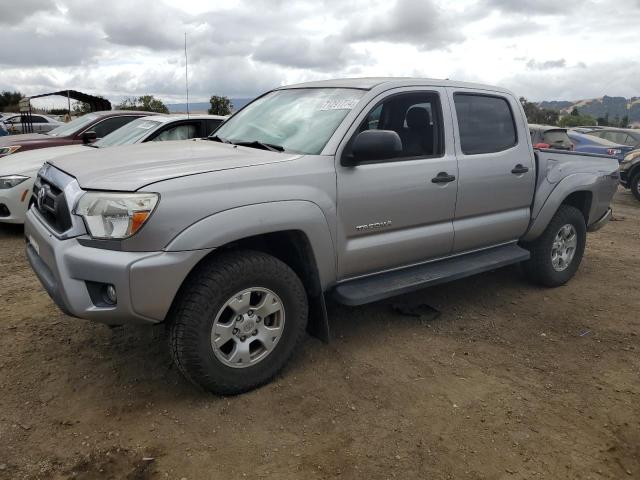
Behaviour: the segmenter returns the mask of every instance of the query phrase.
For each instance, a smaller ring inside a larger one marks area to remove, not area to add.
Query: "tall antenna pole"
[[[187,34],[186,31],[184,35],[185,39],[184,47],[185,59],[185,70],[186,92],[186,99],[187,113],[188,119],[190,114],[189,109],[189,93],[188,72],[188,66],[187,45]]]

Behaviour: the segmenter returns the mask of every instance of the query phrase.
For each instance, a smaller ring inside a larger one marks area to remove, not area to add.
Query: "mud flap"
[[[325,343],[329,343],[330,339],[330,334],[328,316],[324,294],[321,292],[319,296],[309,297],[309,318],[307,328],[308,333],[312,336],[317,338]]]

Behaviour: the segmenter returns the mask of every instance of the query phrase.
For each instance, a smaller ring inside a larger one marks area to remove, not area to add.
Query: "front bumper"
[[[13,188],[5,190],[0,190],[0,205],[4,205],[9,212],[9,216],[0,216],[0,223],[5,223],[20,224],[24,223],[28,203],[31,196],[31,190],[33,183],[28,181]]]
[[[609,222],[609,221],[612,217],[612,209],[608,208],[604,215],[600,218],[588,226],[587,231],[592,232],[596,231],[600,229]]]
[[[42,284],[59,308],[68,315],[112,325],[129,324],[151,324],[163,321],[183,281],[195,265],[212,250],[203,250],[172,252],[127,252],[99,249],[81,245],[76,238],[60,239],[41,221],[37,213],[30,209],[26,216],[25,228],[27,257],[32,267]],[[115,286],[118,298],[116,305],[106,305],[89,292],[94,284]]]

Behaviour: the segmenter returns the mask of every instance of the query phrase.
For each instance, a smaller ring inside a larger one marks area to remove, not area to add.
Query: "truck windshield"
[[[98,116],[93,114],[86,114],[77,118],[68,123],[62,125],[54,129],[47,133],[47,135],[56,137],[63,136],[68,136],[72,134],[86,126],[90,124],[98,118]]]
[[[114,131],[91,145],[97,148],[109,147],[114,146],[137,143],[161,125],[161,122],[141,118],[133,121]]]
[[[357,103],[365,92],[361,90],[344,88],[307,88],[303,89],[289,89],[273,91],[253,102],[223,124],[215,133],[216,140],[243,144],[250,146],[268,145],[281,147],[286,151],[305,154],[319,154],[344,118]]]

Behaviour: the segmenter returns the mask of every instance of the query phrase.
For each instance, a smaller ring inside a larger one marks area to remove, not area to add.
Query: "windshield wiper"
[[[215,135],[207,137],[208,140],[214,141],[227,144],[233,144],[230,141],[217,135]]]
[[[256,140],[254,141],[247,141],[235,142],[234,145],[244,146],[252,148],[260,148],[266,150],[277,152],[283,152],[285,148],[279,145],[261,142]]]

